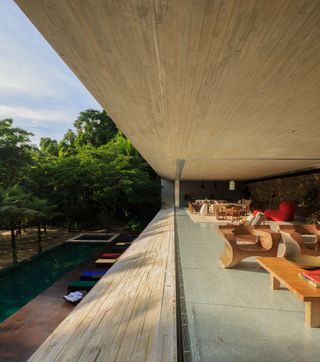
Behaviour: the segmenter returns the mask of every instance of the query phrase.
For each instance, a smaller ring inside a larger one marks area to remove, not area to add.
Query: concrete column
[[[180,180],[175,180],[175,207],[178,208],[180,207]]]
[[[175,203],[174,202],[174,182],[170,180],[165,179],[161,179],[161,202],[162,208],[173,208]]]

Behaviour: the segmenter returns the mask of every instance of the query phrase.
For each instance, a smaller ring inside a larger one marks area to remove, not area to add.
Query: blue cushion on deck
[[[101,278],[106,272],[107,271],[85,271],[87,272],[83,272],[80,277],[81,280],[97,280]]]

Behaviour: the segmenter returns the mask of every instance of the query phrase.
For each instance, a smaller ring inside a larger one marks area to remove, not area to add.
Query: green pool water
[[[12,268],[0,272],[0,322],[4,320],[17,311],[24,305],[46,289],[70,271],[86,260],[93,256],[93,254],[104,246],[100,243],[93,243],[87,244],[79,243],[65,243],[49,250],[35,257]]]

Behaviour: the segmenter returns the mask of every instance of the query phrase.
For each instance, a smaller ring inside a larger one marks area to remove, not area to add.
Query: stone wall
[[[269,204],[272,194],[276,195],[273,200],[273,204],[277,204],[282,201],[289,200],[297,202],[299,205],[303,205],[316,207],[320,205],[320,171],[319,173],[288,177],[250,183],[246,184],[251,194],[251,198],[258,203]],[[318,191],[318,195],[316,199],[312,200],[307,200],[313,188]]]

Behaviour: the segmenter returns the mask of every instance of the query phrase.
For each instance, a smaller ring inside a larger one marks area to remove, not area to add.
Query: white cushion
[[[264,219],[264,213],[260,212],[258,212],[253,220],[252,219],[251,225],[260,225],[261,223]]]
[[[208,208],[207,204],[203,204],[200,210],[200,215],[205,216],[206,216],[208,212]]]

